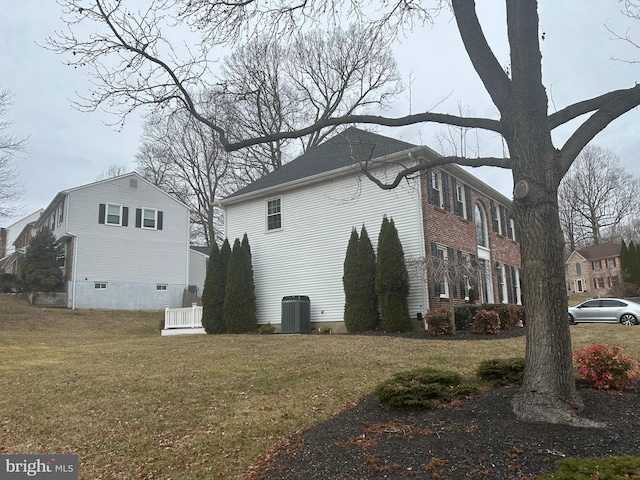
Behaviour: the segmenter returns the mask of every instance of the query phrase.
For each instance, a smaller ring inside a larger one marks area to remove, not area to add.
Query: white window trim
[[[122,226],[123,214],[123,204],[107,203],[105,205],[105,225],[116,226]],[[110,205],[112,207],[118,207],[119,209],[118,220],[119,218],[119,223],[115,223],[109,222],[109,209]]]
[[[508,295],[506,277],[506,272],[505,265],[501,263],[499,266],[498,286],[501,291],[501,295],[503,299],[502,301],[503,305],[508,303]]]
[[[456,184],[456,199],[461,205],[461,217],[466,219],[467,217],[466,206],[466,195],[465,191],[464,186],[463,184]]]
[[[266,232],[272,232],[281,231],[283,228],[283,200],[281,196],[279,197],[270,198],[265,201],[265,228]],[[276,215],[278,215],[280,219],[280,226],[276,228],[269,228],[269,218]],[[269,202],[279,201],[279,209],[278,213],[270,214],[269,211]]]
[[[432,189],[436,191],[438,195],[438,205],[440,208],[444,208],[444,201],[442,185],[442,175],[440,171],[434,170],[431,173],[431,177]]]
[[[141,217],[141,227],[142,229],[153,230],[157,230],[158,222],[158,210],[153,208],[142,208]],[[149,227],[145,226],[145,212],[150,212],[153,211],[154,213],[154,225],[153,227]]]
[[[495,212],[491,212],[493,213],[496,220],[497,225],[497,229],[496,233],[500,235],[504,235],[503,225],[502,224],[501,209],[505,209],[501,205],[496,202],[495,205]]]
[[[446,273],[444,277],[439,284],[444,287],[440,290],[439,298],[444,299],[449,299],[449,282]],[[447,247],[440,245],[435,245],[438,253],[438,258],[442,259],[446,263],[448,260],[448,252]],[[442,256],[439,254],[442,253]]]

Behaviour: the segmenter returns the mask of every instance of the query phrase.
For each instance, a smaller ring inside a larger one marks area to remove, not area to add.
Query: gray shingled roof
[[[275,171],[259,179],[229,196],[224,200],[250,193],[257,192],[261,190],[349,166],[357,162],[380,157],[414,148],[415,145],[388,137],[365,131],[355,127],[351,127],[336,135],[318,146],[313,148]]]
[[[607,243],[597,244],[577,250],[578,253],[586,259],[589,260],[608,258],[620,255],[621,245],[616,243],[610,242],[605,242]]]

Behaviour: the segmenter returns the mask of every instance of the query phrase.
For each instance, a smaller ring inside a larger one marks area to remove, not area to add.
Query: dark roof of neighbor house
[[[576,251],[587,260],[592,260],[597,259],[614,257],[620,255],[621,245],[613,242],[605,242],[607,243],[597,244],[579,249]]]
[[[406,142],[359,129],[355,127],[350,127],[321,144],[309,150],[300,156],[271,173],[242,188],[226,198],[228,199],[320,174],[352,165],[358,162],[373,159],[414,148],[417,146]]]
[[[190,246],[190,249],[203,254],[210,256],[211,248],[210,246],[192,246],[194,245]]]

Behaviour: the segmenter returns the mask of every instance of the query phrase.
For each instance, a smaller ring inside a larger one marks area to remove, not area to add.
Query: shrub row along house
[[[44,228],[50,229],[63,247],[58,262],[62,271],[63,289],[66,294],[66,306],[72,308],[145,309],[161,309],[167,306],[182,306],[184,289],[201,289],[204,282],[204,266],[207,256],[190,248],[189,241],[190,220],[188,207],[135,173],[124,175],[61,191],[37,218],[27,223],[14,242],[17,249],[4,263],[11,266],[13,273],[19,273],[20,257],[36,232]]]
[[[225,214],[225,237],[240,238],[246,233],[251,240],[258,324],[280,324],[283,297],[301,296],[310,299],[310,323],[316,329],[328,326],[335,331],[344,331],[343,319],[345,300],[342,281],[344,257],[352,229],[365,225],[370,232],[376,232],[384,216],[394,220],[404,252],[409,273],[410,292],[408,300],[411,316],[417,318],[430,308],[476,299],[488,303],[521,303],[519,247],[509,213],[511,200],[456,165],[441,166],[403,180],[395,189],[383,190],[362,173],[363,166],[383,182],[392,182],[399,170],[438,156],[433,150],[351,127],[270,174],[239,190],[220,202]],[[374,234],[372,241],[377,248]]]

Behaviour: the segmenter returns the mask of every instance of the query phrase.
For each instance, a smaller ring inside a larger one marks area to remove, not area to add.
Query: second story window
[[[581,275],[581,267],[580,263],[576,263],[575,266],[575,271],[576,275]]]
[[[475,203],[475,222],[477,242],[478,246],[486,248],[489,248],[488,236],[486,215],[483,207],[479,203]]]
[[[107,204],[107,210],[106,223],[110,225],[121,225],[122,206],[120,205]]]
[[[281,197],[276,199],[268,200],[266,205],[267,211],[267,230],[277,230],[282,228],[282,212]]]

